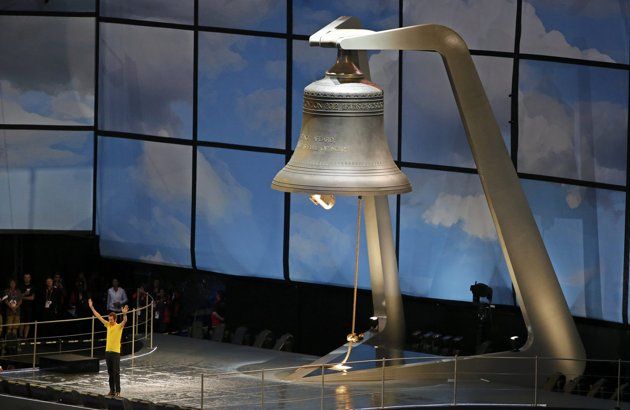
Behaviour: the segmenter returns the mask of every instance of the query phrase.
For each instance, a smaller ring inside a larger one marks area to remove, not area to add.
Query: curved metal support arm
[[[354,30],[329,30],[318,38],[328,46],[334,45],[347,50],[402,50],[435,51],[441,55],[446,68],[497,233],[528,331],[528,340],[520,352],[544,356],[585,359],[585,351],[551,262],[513,165],[502,138],[501,133],[465,42],[455,31],[441,25],[427,24],[369,33],[358,32]],[[565,372],[581,374],[584,364],[577,362],[567,362]],[[342,17],[336,21],[338,26],[345,21]]]

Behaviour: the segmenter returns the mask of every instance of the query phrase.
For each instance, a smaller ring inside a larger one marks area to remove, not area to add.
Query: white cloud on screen
[[[4,199],[0,203],[0,228],[9,229],[45,229],[68,230],[89,230],[91,226],[91,189],[92,169],[86,166],[54,167],[13,167],[7,175],[4,165],[0,169],[0,196]],[[0,165],[4,162],[0,159]]]
[[[514,23],[516,15],[516,1],[494,0],[447,0],[440,2],[438,7],[433,0],[405,1],[404,7],[405,25],[423,23],[433,23],[444,24],[456,30],[467,42],[470,48],[512,51],[514,44]],[[613,62],[611,57],[593,48],[583,50],[569,43],[565,36],[560,31],[546,28],[532,5],[526,1],[523,2],[522,19],[524,26],[522,31],[521,44],[526,46],[532,52],[538,52],[542,50],[567,57],[593,59]]]
[[[91,194],[92,170],[91,166],[92,154],[91,146],[92,134],[87,132],[73,132],[18,130],[0,130],[0,197],[5,199],[0,205],[0,226],[5,228],[26,229],[89,229],[91,225]]]
[[[336,19],[338,17],[332,12],[328,10],[316,9],[302,5],[299,9],[299,12],[303,19],[300,25],[306,26],[303,28],[299,27],[299,25],[293,30],[302,31],[310,31],[315,30],[315,31]],[[313,34],[311,33],[302,32],[298,34]]]
[[[461,122],[451,87],[441,58],[435,53],[410,53],[405,55],[405,68],[404,87],[409,91],[405,93],[406,108],[405,115],[412,126],[403,130],[408,143],[413,139],[437,138],[434,131],[426,125],[431,125],[447,129],[452,142],[448,147],[441,147],[436,153],[432,144],[424,141],[423,146],[427,151],[421,154],[425,162],[436,161],[431,156],[437,156],[442,163],[461,166],[474,166],[468,145],[465,138],[463,127],[459,126]],[[509,97],[511,84],[512,60],[487,57],[474,57],[473,59],[490,103],[502,133],[509,135],[510,103]],[[461,130],[459,142],[453,134]]]
[[[582,49],[569,43],[564,34],[557,30],[548,30],[544,25],[540,18],[536,13],[534,6],[524,0],[522,12],[524,25],[522,32],[521,43],[524,47],[523,51],[529,51],[535,53],[543,52],[572,58],[615,62],[611,57],[594,48]]]
[[[457,224],[464,232],[474,237],[485,240],[496,240],[497,236],[484,195],[472,195],[464,196],[440,193],[434,203],[426,210],[422,214],[422,219],[428,224],[450,228]]]
[[[163,263],[167,262],[160,251],[159,250],[152,254],[148,254],[140,257],[141,260],[144,260],[149,262],[158,263]]]
[[[589,101],[566,104],[550,90],[519,92],[520,118],[519,169],[525,172],[542,173],[580,179],[596,180],[610,183],[625,184],[625,172],[614,147],[622,140],[627,121],[627,110],[620,105],[605,101]],[[450,0],[437,7],[427,7],[426,1],[405,2],[406,24],[434,21],[452,26],[476,47],[500,48],[501,44],[508,45],[507,36],[513,25],[513,9],[500,6],[508,3],[489,0],[471,2],[460,0]],[[440,59],[410,54],[406,60],[409,73],[405,78],[405,87],[419,92],[410,94],[411,105],[426,117],[448,122],[459,118],[446,76],[442,74],[436,78],[430,74],[445,70]],[[509,101],[511,70],[501,69],[498,59],[475,57],[475,62],[497,120],[504,133],[509,133],[510,105]],[[523,34],[533,50],[537,47],[552,47],[555,54],[577,58],[595,58],[606,61],[613,59],[592,49],[582,50],[568,43],[564,35],[556,31],[547,31],[531,4],[524,3],[523,10],[526,27]],[[469,149],[466,143],[455,144],[449,152],[440,152],[446,162],[458,165],[473,165],[468,156]],[[578,111],[579,104],[585,104],[591,114],[582,118],[573,114]],[[527,82],[530,74],[526,66],[521,71],[521,83]],[[505,13],[511,14],[507,25],[499,23]],[[589,132],[588,121],[595,123]],[[415,134],[408,134],[412,138],[417,138]],[[484,21],[477,21],[483,15]],[[411,129],[410,133],[420,133]],[[583,148],[593,146],[590,150]],[[495,36],[497,29],[500,35]]]
[[[301,264],[300,270],[304,271],[305,268],[315,268],[324,275],[326,271],[337,271],[343,265],[342,261],[353,252],[353,241],[352,237],[324,218],[315,218],[295,212],[292,216],[292,228],[290,253],[292,257]],[[303,272],[314,274],[318,272]]]
[[[286,62],[283,60],[270,60],[265,62],[264,67],[266,75],[271,78],[280,81],[284,81],[285,77],[286,69]]]
[[[151,209],[146,213],[136,212],[122,223],[114,216],[105,217],[112,220],[101,231],[102,237],[112,243],[107,245],[118,256],[134,256],[134,245],[139,242],[146,246],[155,247],[155,251],[142,255],[139,259],[168,264],[182,264],[181,259],[189,247],[190,239],[190,227],[189,216],[191,192],[191,147],[160,143],[145,142],[142,146],[142,151],[133,166],[128,167],[126,172],[135,180],[135,186],[139,187],[150,197]],[[232,175],[227,164],[213,156],[198,155],[197,211],[207,224],[215,224],[221,221],[231,221],[241,216],[251,215],[253,197],[250,191],[243,187]]]
[[[184,223],[172,214],[166,212],[160,207],[155,206],[151,210],[151,216],[147,221],[152,227],[145,227],[145,231],[153,229],[156,234],[167,232],[171,235],[162,235],[161,239],[164,243],[166,245],[173,248],[181,248],[186,249],[189,247],[190,239],[190,225],[187,221]]]
[[[138,186],[147,188],[148,193],[153,197],[168,203],[188,202],[191,195],[191,147],[159,143],[143,142],[142,147],[142,154],[138,157],[135,175],[138,181]]]
[[[14,168],[48,166],[62,167],[88,165],[91,161],[91,151],[89,157],[73,151],[71,149],[79,150],[86,142],[86,133],[82,132],[76,133],[70,133],[51,131],[7,130],[0,130],[0,164]]]
[[[190,243],[190,227],[188,221],[183,222],[171,213],[159,206],[153,206],[148,213],[141,216],[137,215],[129,216],[125,221],[128,226],[123,226],[125,230],[131,229],[132,235],[126,234],[118,227],[111,230],[107,230],[105,239],[112,239],[118,235],[126,238],[115,246],[123,256],[127,255],[154,262],[173,264],[183,263],[180,259],[183,252],[185,259],[188,259],[188,251]],[[140,242],[142,248],[152,247],[157,249],[152,253],[139,256],[133,248]]]
[[[94,95],[91,94],[83,95],[73,89],[72,91],[65,91],[55,95],[50,103],[51,109],[55,118],[59,118],[65,121],[69,121],[79,124],[85,119],[93,117]]]
[[[87,19],[54,19],[31,16],[23,17],[5,16],[0,18],[0,51],[3,57],[0,61],[0,72],[2,76],[0,83],[0,120],[7,123],[25,123],[59,125],[81,125],[92,122],[93,114],[94,78],[94,24]],[[37,104],[29,108],[21,99],[27,92],[36,93]]]
[[[619,141],[624,141],[627,118],[627,111],[620,105],[605,101],[583,102],[587,104],[585,116],[580,115],[579,102],[568,104],[541,92],[535,91],[519,92],[520,119],[519,169],[526,172],[542,173],[571,178],[593,180],[624,185],[625,177],[624,164],[620,160],[618,149]]]
[[[105,0],[100,2],[101,16],[108,16],[145,19],[152,20],[156,19],[159,20],[164,18],[168,21],[187,23],[192,24],[193,7],[192,2],[188,1],[183,2],[179,1],[165,0],[135,0],[131,1]]]
[[[253,196],[249,190],[240,184],[236,178],[231,174],[229,167],[215,156],[212,156],[210,161],[206,159],[204,155],[198,155],[198,180],[203,177],[203,183],[198,182],[197,193],[197,212],[206,219],[207,224],[214,225],[219,221],[226,222],[232,221],[240,216],[249,216],[252,214]]]
[[[273,135],[274,140],[269,143],[274,146],[282,146],[285,138],[284,134],[285,124],[285,89],[276,88],[274,89],[258,89],[247,95],[241,96],[237,98],[236,108],[243,121],[248,129],[253,131],[260,130],[266,135]]]
[[[202,57],[199,62],[199,68],[201,73],[211,79],[216,79],[222,72],[227,70],[234,71],[241,71],[247,68],[248,62],[240,53],[234,50],[234,46],[242,45],[248,41],[247,37],[231,35],[211,34],[209,35],[203,35],[200,44],[203,48],[209,52],[200,53]]]
[[[101,127],[155,135],[159,132],[166,136],[188,138],[184,133],[190,127],[192,103],[193,45],[193,34],[186,31],[112,24],[102,24],[100,30],[101,41],[100,74],[100,123]]]
[[[146,186],[149,194],[160,201],[167,204],[188,203],[191,195],[191,171],[190,148],[158,143],[144,143],[142,155],[138,159],[138,167],[137,178],[140,186]],[[198,155],[197,164],[198,168],[197,209],[211,224],[216,219],[229,221],[240,215],[250,215],[252,207],[252,194],[236,180],[230,171],[228,165],[213,155],[209,161],[205,155]]]
[[[25,91],[16,88],[14,84],[7,80],[0,80],[0,122],[7,123],[34,124],[59,125],[84,125],[93,118],[93,94],[82,94],[73,90],[67,90],[51,94],[42,92],[38,94],[38,107],[30,110],[19,100]],[[45,107],[44,111],[39,107]]]

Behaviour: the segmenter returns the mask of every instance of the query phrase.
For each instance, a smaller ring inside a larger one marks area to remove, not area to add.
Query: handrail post
[[[154,318],[154,314],[153,309],[154,311],[153,301],[151,304],[151,313],[150,318],[151,324],[150,337],[150,349],[154,348],[153,347],[153,338],[154,324],[153,326]]]
[[[204,406],[204,373],[201,373],[201,392],[200,405],[200,409],[203,410]]]
[[[261,398],[260,407],[262,409],[264,409],[264,397],[265,381],[264,374],[265,376],[265,371],[263,368],[261,371],[261,395],[260,400]]]
[[[454,355],[454,371],[453,382],[454,380],[453,387],[453,405],[455,406],[457,403],[457,371],[458,355]]]
[[[385,381],[385,358],[384,356],[381,360],[381,408],[384,408],[384,401]]]
[[[91,323],[91,338],[90,357],[93,358],[94,356],[94,334],[95,320],[95,316],[92,316]]]
[[[536,408],[537,406],[537,393],[538,377],[539,357],[538,355],[535,356],[534,377],[534,400],[533,404]]]
[[[137,311],[135,311],[132,316],[132,338],[131,345],[132,353],[131,351],[132,364],[132,368],[134,363],[133,363],[135,355],[135,345],[136,325],[137,322],[136,317]]]
[[[617,387],[617,407],[620,407],[620,399],[621,393],[620,389],[621,383],[621,360],[619,357],[618,362],[618,372],[617,376],[618,380]]]
[[[134,312],[134,316],[138,316],[140,312],[139,309],[139,301],[140,297],[139,288],[137,288],[136,291],[136,307]],[[136,327],[135,332],[136,334],[139,333],[137,328],[138,326],[138,322],[136,319],[135,325]]]
[[[32,367],[35,368],[36,366],[36,362],[37,342],[37,334],[38,324],[36,320],[34,326],[33,345],[33,356]]]
[[[320,409],[323,410],[324,408],[324,399],[325,393],[324,395],[325,389],[325,384],[324,386],[325,380],[324,382],[325,373],[325,369],[323,363],[321,366],[321,390]]]
[[[147,293],[145,297],[146,299],[146,305],[144,309],[145,311],[145,344],[148,339],[148,328],[149,324],[148,321],[152,319],[152,318],[149,311],[149,296]]]

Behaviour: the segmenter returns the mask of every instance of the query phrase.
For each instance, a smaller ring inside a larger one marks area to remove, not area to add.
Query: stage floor
[[[158,348],[152,353],[141,356],[132,361],[124,358],[121,364],[122,396],[195,408],[201,405],[201,373],[204,373],[204,408],[220,408],[249,409],[259,408],[263,399],[266,408],[307,409],[331,408],[345,409],[381,407],[381,383],[325,383],[323,396],[320,382],[286,382],[281,379],[287,371],[265,372],[264,397],[261,390],[262,382],[260,373],[244,374],[239,371],[304,365],[313,362],[317,357],[168,335],[155,335],[154,344]],[[433,405],[453,402],[453,383],[442,378],[433,384],[421,386],[417,384],[386,381],[383,399],[385,406]],[[476,382],[457,383],[457,403],[487,403],[532,404],[533,389]],[[102,363],[100,373],[80,374],[64,374],[46,371],[13,373],[5,372],[3,376],[101,394],[108,393],[106,368]],[[615,405],[613,401],[538,391],[538,403],[561,407],[610,409]],[[240,372],[234,375],[217,377],[211,375],[233,371]],[[622,403],[622,408],[630,409],[630,405]]]

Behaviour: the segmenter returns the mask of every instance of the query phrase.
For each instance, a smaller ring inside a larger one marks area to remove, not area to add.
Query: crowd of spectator
[[[29,273],[24,273],[19,279],[11,278],[4,284],[7,288],[0,288],[0,339],[27,339],[33,337],[33,322],[38,321],[38,337],[68,334],[74,330],[72,323],[45,326],[42,322],[92,316],[87,302],[90,297],[100,312],[107,313],[111,312],[120,313],[124,305],[129,305],[130,309],[147,306],[148,300],[153,300],[152,318],[154,331],[162,333],[167,332],[176,332],[187,327],[194,313],[200,309],[209,309],[212,313],[208,319],[208,327],[213,328],[225,321],[226,308],[224,293],[202,278],[196,277],[165,287],[161,280],[155,277],[138,286],[130,279],[126,278],[130,283],[123,284],[115,277],[108,284],[101,275],[93,274],[88,277],[82,273],[66,277],[59,273],[37,280]],[[149,311],[137,313],[137,320],[144,322]],[[187,306],[182,305],[186,293]]]

